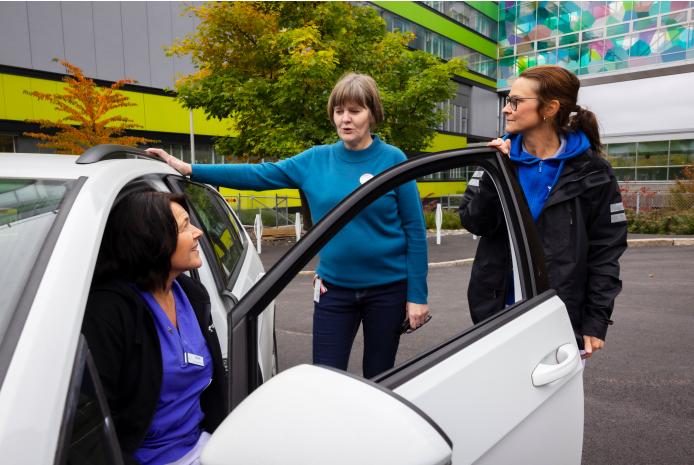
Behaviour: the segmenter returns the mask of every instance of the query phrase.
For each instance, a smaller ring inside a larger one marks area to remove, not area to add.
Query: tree
[[[27,136],[49,141],[44,144],[38,144],[39,147],[54,148],[58,154],[81,154],[88,148],[102,144],[117,144],[131,146],[141,144],[159,142],[145,138],[128,136],[118,137],[127,129],[142,128],[130,119],[120,115],[105,116],[111,111],[123,107],[136,106],[136,103],[129,102],[129,98],[115,91],[128,83],[137,82],[126,78],[116,82],[109,88],[96,86],[93,80],[85,77],[81,69],[65,61],[59,60],[69,75],[62,79],[67,84],[63,94],[52,94],[23,91],[39,100],[44,100],[54,104],[56,110],[67,113],[66,117],[57,121],[41,120],[26,120],[26,122],[40,124],[40,128],[58,128],[62,130],[55,135],[36,133],[23,133]]]
[[[175,85],[179,100],[188,108],[203,108],[211,118],[231,118],[238,136],[216,138],[216,148],[221,154],[252,162],[264,158],[282,159],[296,155],[315,145],[335,143],[339,138],[326,113],[327,103],[332,88],[343,73],[353,71],[371,75],[379,84],[386,120],[374,131],[385,141],[405,151],[420,151],[432,146],[435,130],[448,116],[446,110],[437,108],[436,104],[455,96],[455,87],[450,78],[464,69],[464,60],[456,59],[444,63],[432,54],[407,49],[407,44],[415,38],[413,33],[388,33],[385,24],[374,9],[343,2],[220,2],[190,8],[185,11],[194,14],[201,21],[196,32],[166,48],[169,56],[190,56],[198,71],[188,76],[180,76]],[[300,191],[306,222],[311,220],[304,194]]]

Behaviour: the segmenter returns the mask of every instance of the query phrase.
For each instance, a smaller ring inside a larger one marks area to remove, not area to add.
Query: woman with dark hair
[[[201,283],[183,274],[202,265],[197,242],[203,233],[190,223],[188,207],[184,196],[152,191],[129,193],[110,213],[98,257],[82,328],[105,391],[125,462],[148,464],[195,464],[210,435],[226,416],[226,381],[218,338],[211,320],[209,295]]]
[[[393,367],[398,349],[400,334],[397,330],[408,320],[410,328],[416,329],[428,320],[427,278],[428,267],[425,222],[416,183],[412,181],[389,192],[363,211],[337,234],[319,253],[320,260],[313,286],[321,291],[314,296],[313,341],[313,363],[346,370],[353,342],[361,323],[364,335],[363,376],[371,378]],[[350,193],[376,175],[407,159],[401,150],[383,142],[371,131],[383,121],[384,114],[376,82],[369,76],[349,72],[339,80],[329,96],[327,114],[341,141],[331,145],[316,146],[298,155],[276,163],[211,165],[187,164],[159,149],[147,149],[164,159],[172,167],[195,181],[229,188],[259,191],[284,188],[302,189],[308,199],[314,222],[319,220]]]
[[[503,111],[507,118],[507,135],[488,144],[509,155],[531,211],[542,243],[550,285],[566,305],[579,348],[584,360],[603,347],[615,300],[621,289],[619,259],[626,248],[627,225],[619,187],[610,165],[603,157],[597,119],[593,113],[577,105],[580,82],[576,75],[558,66],[537,66],[523,71],[513,85]],[[481,238],[476,254],[487,259],[474,261],[468,295],[473,322],[481,321],[515,302],[508,236],[495,188],[489,177],[480,172],[478,186],[468,186],[459,210],[462,225]]]

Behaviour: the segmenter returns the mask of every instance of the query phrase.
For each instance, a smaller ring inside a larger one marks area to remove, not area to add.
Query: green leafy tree
[[[218,138],[215,145],[219,152],[242,161],[255,161],[261,158],[282,159],[296,155],[315,145],[335,143],[339,138],[326,113],[328,99],[333,86],[344,73],[352,71],[371,75],[378,83],[385,112],[385,121],[374,131],[386,142],[406,151],[422,151],[432,146],[435,130],[448,116],[446,110],[437,108],[436,104],[455,96],[455,86],[451,79],[453,73],[461,73],[466,63],[458,58],[444,63],[433,55],[406,48],[415,36],[411,33],[387,33],[385,22],[374,9],[343,2],[220,2],[189,8],[185,12],[195,15],[200,23],[196,33],[177,40],[166,50],[169,56],[190,56],[199,72],[186,76],[180,76],[175,85],[180,101],[187,107],[204,109],[210,118],[231,118],[238,136]],[[300,192],[303,206],[308,206],[304,194]],[[304,209],[305,221],[311,218]]]

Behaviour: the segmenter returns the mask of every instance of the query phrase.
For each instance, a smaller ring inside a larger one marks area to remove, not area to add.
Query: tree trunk
[[[303,190],[299,189],[299,192],[302,209],[302,213],[301,213],[303,224],[303,230],[308,231],[313,225],[309,203]]]

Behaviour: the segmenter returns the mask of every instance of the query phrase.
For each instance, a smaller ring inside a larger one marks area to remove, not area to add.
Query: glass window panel
[[[559,48],[557,51],[557,65],[567,69],[575,69],[579,67],[579,45],[574,45],[572,46]]]
[[[650,166],[667,166],[668,162],[669,141],[654,141],[652,142],[639,142],[637,150],[637,167]]]
[[[660,41],[658,50],[662,54],[667,54],[687,51],[686,50],[687,44],[688,29],[684,25],[680,26],[673,26],[659,30],[662,41]]]
[[[582,33],[582,41],[589,41],[597,39],[600,39],[604,37],[604,29],[594,29],[596,30],[586,31]]]
[[[599,73],[604,71],[604,68],[602,64],[598,65],[597,65],[585,67],[580,68],[579,75],[586,75]]]
[[[579,39],[579,35],[577,34],[570,34],[572,35],[567,35],[559,37],[559,44],[560,46],[573,44],[578,43]]]
[[[536,28],[537,24],[536,17],[536,2],[530,2],[528,3],[522,3],[519,8],[518,17],[516,21],[516,28],[519,32],[521,36],[521,42],[524,42],[536,40]]]
[[[613,62],[608,62],[606,61],[603,68],[604,72],[614,71],[626,69],[629,69],[629,64],[627,61]]]
[[[558,6],[559,2],[549,1],[540,1],[537,10],[537,40],[544,39],[557,35],[558,25],[558,16],[559,8]]]
[[[615,37],[605,40],[605,64],[629,60],[630,40],[630,36],[628,35],[619,37]]]
[[[673,11],[681,10],[687,8],[689,2],[685,1],[661,1],[660,4],[660,13],[667,13]]]
[[[580,2],[568,1],[566,2],[560,2],[558,28],[560,33],[565,34],[578,31],[580,30],[581,12]]]
[[[214,164],[213,155],[213,146],[209,145],[197,145],[196,143],[195,150],[195,160],[196,164]]]
[[[516,16],[517,10],[516,6],[505,9],[501,9],[499,12],[499,32],[498,36],[499,46],[506,47],[514,45],[520,41],[520,36],[516,32]]]
[[[515,59],[513,57],[509,58],[504,58],[499,60],[498,71],[498,79],[509,79],[516,75]]]
[[[689,24],[687,29],[688,39],[688,44],[687,49],[689,50],[694,49],[694,23],[690,23],[692,24]],[[694,9],[692,15],[694,18]],[[690,58],[689,54],[688,53],[688,58]]]
[[[526,69],[536,66],[536,61],[535,54],[526,54],[528,55],[516,57],[516,68],[519,75]]]
[[[501,58],[514,55],[514,47],[509,47],[507,48],[503,48],[499,49],[499,58]]]
[[[537,55],[537,65],[557,65],[557,50],[548,50],[550,51],[538,52]]]
[[[631,42],[630,55],[632,58],[637,57],[647,57],[656,55],[657,53],[659,41],[659,36],[658,31],[653,30],[651,31],[647,31],[635,34],[631,34]]]
[[[660,26],[667,26],[676,24],[681,23],[686,23],[688,14],[687,10],[679,12],[666,15],[660,16]]]
[[[660,11],[660,6],[658,1],[635,1],[633,8],[633,19],[649,17],[650,16],[657,15]]]
[[[633,2],[629,1],[607,1],[607,7],[609,11],[609,16],[607,19],[607,25],[615,24],[631,20],[632,18],[632,12]]]
[[[520,55],[529,53],[534,51],[534,44],[535,43],[531,42],[530,43],[526,43],[520,44],[517,46],[517,54]]]
[[[634,168],[617,168],[613,170],[617,181],[634,181],[636,177]]]
[[[637,143],[611,143],[608,147],[607,159],[613,167],[635,167],[636,151]]]
[[[0,135],[0,152],[3,152],[8,153],[6,152],[13,153],[14,151],[14,145],[13,136],[6,136]]]
[[[624,24],[620,24],[612,26],[608,26],[606,32],[606,37],[628,33],[630,31],[629,27],[630,23],[622,23]]]
[[[652,17],[642,20],[634,21],[633,28],[634,32],[647,30],[656,28],[658,25],[657,17]]]
[[[610,14],[610,12],[605,1],[589,1],[587,8],[583,10],[582,14],[581,29],[603,28],[607,23],[607,19]]]
[[[681,165],[694,162],[694,139],[687,139],[685,140],[672,140],[670,148],[670,165]]]
[[[668,167],[662,167],[658,168],[637,168],[636,179],[638,181],[663,181],[667,180],[667,175]]]
[[[556,39],[554,38],[544,40],[540,41],[537,42],[537,49],[540,50],[545,50],[550,48],[554,48],[556,45]]]
[[[605,40],[599,40],[593,42],[581,44],[580,53],[580,66],[584,67],[602,64],[605,53]]]

